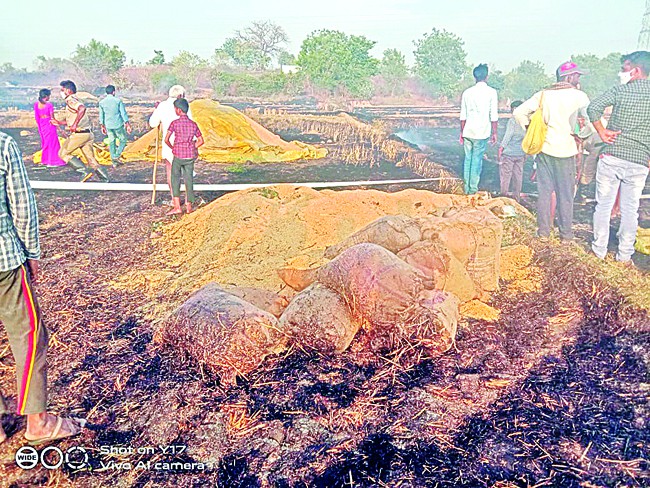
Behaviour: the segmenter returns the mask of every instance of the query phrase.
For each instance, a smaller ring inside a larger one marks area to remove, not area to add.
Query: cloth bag
[[[535,112],[532,116],[524,138],[521,145],[523,151],[529,155],[536,155],[540,153],[545,140],[548,127],[543,116],[543,108],[544,92],[542,92],[538,109]]]

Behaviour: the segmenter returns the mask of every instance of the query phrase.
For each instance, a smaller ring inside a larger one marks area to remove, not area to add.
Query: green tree
[[[248,42],[238,38],[228,38],[221,47],[215,51],[215,61],[218,60],[228,59],[235,66],[250,70],[261,70],[266,68],[270,62],[269,56],[255,46]]]
[[[151,74],[150,79],[151,88],[158,93],[167,93],[171,86],[181,83],[172,72],[168,71],[159,71]]]
[[[281,49],[277,54],[277,61],[280,66],[288,66],[296,64],[296,57],[285,49]]]
[[[505,76],[503,72],[497,69],[493,70],[490,70],[487,82],[488,85],[493,88],[499,92],[503,91],[505,87]]]
[[[408,67],[406,64],[405,57],[398,49],[388,49],[384,51],[380,66],[379,67],[379,72],[385,82],[391,96],[403,92],[403,85],[408,76]]]
[[[77,66],[70,60],[62,58],[56,57],[49,58],[41,55],[37,57],[34,63],[36,71],[59,75],[72,70],[76,70]]]
[[[206,69],[208,65],[207,61],[195,54],[185,51],[181,51],[177,56],[172,59],[172,74],[187,88],[193,89],[197,87],[199,75]]]
[[[503,95],[513,100],[518,99],[525,100],[541,89],[553,83],[555,79],[547,74],[542,63],[525,60],[517,67],[505,75]]]
[[[454,34],[447,31],[434,28],[431,33],[425,34],[422,39],[415,41],[415,73],[425,81],[439,94],[449,97],[459,95],[462,81],[468,70],[463,40]]]
[[[111,74],[116,72],[123,67],[126,59],[125,53],[116,46],[109,46],[108,44],[92,39],[86,46],[78,45],[72,56],[72,61],[89,75],[94,76]]]
[[[622,54],[618,53],[612,53],[602,58],[591,54],[572,56],[572,61],[576,63],[580,68],[587,70],[588,74],[581,77],[581,87],[591,98],[601,94],[613,86],[619,83],[618,76],[621,66],[620,59]]]
[[[165,64],[165,59],[164,54],[162,50],[154,50],[155,55],[152,59],[147,62],[147,64],[152,65],[161,65]]]
[[[13,74],[16,70],[12,63],[8,62],[7,62],[0,65],[0,75]]]
[[[363,36],[348,35],[340,31],[326,30],[320,30],[312,33],[303,41],[297,63],[315,86],[326,89],[332,92],[344,92],[356,97],[369,97],[372,92],[372,84],[370,78],[377,73],[379,61],[371,57],[369,51],[376,43]]]

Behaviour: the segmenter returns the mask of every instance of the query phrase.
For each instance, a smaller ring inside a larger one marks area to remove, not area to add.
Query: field
[[[115,278],[154,264],[155,240],[151,236],[175,220],[165,217],[164,194],[151,206],[150,194],[39,191],[37,197],[41,215],[42,277],[38,290],[44,317],[52,333],[48,358],[52,409],[89,418],[89,428],[78,438],[57,444],[62,450],[81,445],[91,454],[86,469],[18,469],[13,453],[24,444],[22,419],[5,415],[3,424],[11,438],[0,449],[0,486],[113,487],[431,487],[638,487],[650,485],[650,278],[647,258],[637,257],[641,271],[627,271],[611,262],[599,262],[586,253],[591,205],[580,206],[577,211],[579,244],[539,243],[534,238],[534,221],[523,215],[506,221],[504,245],[530,245],[540,289],[514,290],[507,279],[487,304],[501,312],[497,321],[465,317],[454,349],[439,357],[428,357],[422,350],[403,348],[384,355],[368,353],[357,340],[342,356],[324,357],[295,350],[267,359],[261,368],[228,389],[190,359],[152,342],[157,322],[144,312],[150,299],[144,289],[114,287]],[[332,122],[333,114],[284,113],[281,108],[259,113],[259,121],[282,136],[328,147],[330,154],[326,160],[263,165],[197,165],[198,182],[292,182],[439,177],[446,180],[418,186],[433,191],[455,191],[460,152],[451,121],[428,122],[407,145],[386,134],[403,130],[410,120],[370,115],[372,126]],[[38,149],[37,133],[20,116],[0,119],[28,156]],[[151,182],[151,163],[130,163],[112,171],[113,181]],[[13,361],[4,335],[0,341],[0,388],[14,396]],[[27,160],[30,176],[36,180],[71,180],[75,174],[70,169],[40,169]],[[486,163],[485,189],[494,191],[499,181],[495,164]],[[650,224],[648,200],[642,206],[642,225]],[[221,197],[217,192],[200,195],[205,202]],[[380,189],[393,192],[403,188],[394,184]],[[143,132],[145,106],[137,128]],[[535,185],[526,182],[525,191],[532,193]],[[532,196],[524,202],[534,208]]]

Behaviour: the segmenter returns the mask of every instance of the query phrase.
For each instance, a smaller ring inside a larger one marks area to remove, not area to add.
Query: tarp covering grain
[[[201,130],[205,143],[199,150],[199,159],[206,162],[237,163],[252,162],[256,163],[271,162],[285,162],[303,159],[318,159],[326,156],[327,150],[296,141],[286,142],[234,108],[219,103],[208,99],[199,99],[190,103],[193,118]],[[127,146],[122,156],[125,161],[155,160],[156,129],[153,129]]]

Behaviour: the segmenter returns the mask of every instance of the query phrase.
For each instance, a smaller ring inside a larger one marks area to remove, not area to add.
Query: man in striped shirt
[[[83,422],[77,419],[59,417],[47,412],[46,356],[48,337],[48,332],[42,322],[39,308],[32,284],[38,277],[38,260],[40,256],[37,207],[19,148],[13,138],[0,131],[0,318],[8,337],[10,347],[16,363],[17,392],[16,407],[17,415],[27,415],[27,426],[25,437],[28,441],[39,442],[58,439],[78,434],[83,426]],[[5,401],[0,394],[0,415],[9,412]],[[0,426],[0,443],[6,439],[5,433]]]

